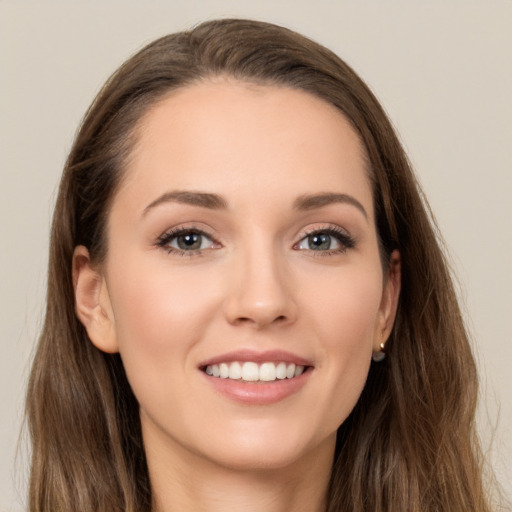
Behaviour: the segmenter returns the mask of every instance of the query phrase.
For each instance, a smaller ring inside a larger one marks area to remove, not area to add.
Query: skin
[[[341,113],[329,104],[302,91],[216,79],[175,91],[153,108],[140,122],[138,142],[108,218],[108,254],[101,267],[92,267],[86,248],[77,247],[73,266],[78,316],[86,327],[91,340],[101,351],[120,352],[131,385],[140,404],[140,414],[156,511],[323,511],[338,427],[352,410],[364,386],[372,355],[387,338],[393,324],[400,287],[400,255],[393,253],[390,267],[383,272],[376,234],[372,195],[359,138]],[[198,365],[209,358],[238,349],[289,351],[312,362],[305,385],[285,399],[267,405],[241,404],[216,391]],[[201,250],[187,254],[175,253],[157,242],[173,228],[200,229],[206,233]],[[224,208],[210,208],[161,197],[171,191],[200,191],[221,196]],[[348,247],[331,237],[332,250],[314,250],[307,233],[335,228],[351,238],[353,246]],[[354,198],[298,210],[295,203],[305,195],[335,192]]]

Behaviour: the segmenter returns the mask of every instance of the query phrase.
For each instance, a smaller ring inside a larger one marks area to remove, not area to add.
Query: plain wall
[[[0,392],[2,411],[0,419],[0,511],[22,511],[27,477],[27,446],[22,441],[17,465],[13,462],[22,418],[23,398],[30,360],[42,318],[50,217],[60,173],[79,121],[102,83],[126,57],[157,36],[187,28],[205,19],[228,16],[249,17],[276,22],[298,30],[331,48],[356,69],[378,95],[400,133],[444,235],[459,280],[482,377],[482,396],[479,421],[485,448],[494,439],[488,455],[509,495],[512,488],[512,383],[511,374],[512,352],[512,210],[512,127],[512,1],[393,1],[263,0],[243,2],[239,0],[96,2],[0,1],[0,301],[1,323]]]

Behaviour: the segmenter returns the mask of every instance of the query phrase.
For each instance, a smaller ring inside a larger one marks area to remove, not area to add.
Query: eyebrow
[[[301,211],[305,211],[337,203],[349,204],[357,208],[364,216],[368,221],[368,214],[362,204],[357,199],[350,195],[341,193],[318,193],[320,194],[303,195],[297,198],[294,202],[294,209]]]
[[[144,209],[143,216],[145,216],[150,210],[163,203],[174,202],[216,210],[223,209],[227,209],[228,206],[226,200],[217,194],[191,191],[171,191],[163,194],[153,201]]]
[[[143,216],[145,216],[150,210],[163,203],[174,202],[216,210],[227,209],[228,205],[226,200],[217,194],[193,191],[171,191],[163,194],[153,201],[144,209]],[[368,219],[368,215],[362,204],[351,195],[339,193],[319,193],[317,194],[303,195],[297,198],[293,204],[294,209],[301,211],[306,211],[337,203],[342,203],[349,204],[355,207]]]

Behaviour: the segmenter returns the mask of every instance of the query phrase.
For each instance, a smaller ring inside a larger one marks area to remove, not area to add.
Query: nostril
[[[268,319],[262,320],[261,318],[241,317],[236,318],[234,322],[235,325],[248,324],[260,324],[265,325],[274,323],[284,323],[288,320],[286,315],[280,315],[272,319],[266,318]]]

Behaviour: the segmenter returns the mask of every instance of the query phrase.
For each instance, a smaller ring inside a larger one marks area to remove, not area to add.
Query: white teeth
[[[229,366],[225,363],[221,363],[219,367],[220,377],[223,378],[228,378],[229,376]]]
[[[242,367],[239,362],[234,362],[229,365],[229,378],[235,380],[241,379],[242,377]]]
[[[305,367],[301,365],[296,365],[293,363],[287,364],[283,362],[276,364],[272,362],[267,362],[260,364],[253,362],[245,362],[242,364],[238,362],[224,363],[209,365],[205,368],[205,372],[210,376],[252,382],[260,381],[267,382],[275,381],[277,379],[281,380],[285,379],[289,379],[300,376],[304,371]]]
[[[295,369],[294,376],[295,377],[297,377],[301,375],[304,371],[304,366],[298,365],[297,365]]]
[[[278,364],[276,368],[276,378],[281,380],[286,378],[287,374],[287,368],[286,363],[282,362]]]
[[[259,369],[257,363],[251,362],[245,362],[242,367],[242,380],[249,381],[255,381],[259,380]]]
[[[259,371],[259,380],[264,381],[272,381],[276,380],[276,365],[272,363],[264,363],[260,366]]]

